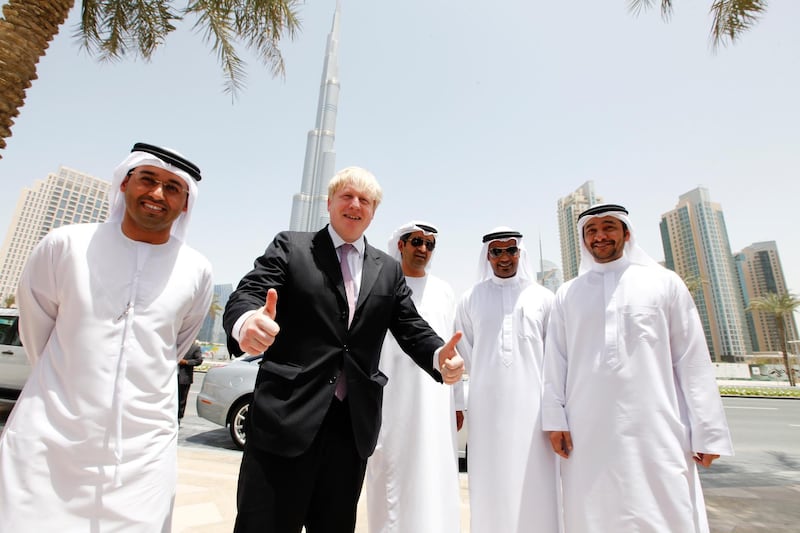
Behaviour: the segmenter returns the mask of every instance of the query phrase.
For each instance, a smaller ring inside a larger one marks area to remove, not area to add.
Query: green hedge
[[[721,386],[719,389],[722,396],[760,397],[775,398],[800,398],[800,388],[780,387],[737,386]]]

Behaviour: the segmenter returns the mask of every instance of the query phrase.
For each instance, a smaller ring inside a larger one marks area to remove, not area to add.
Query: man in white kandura
[[[619,205],[601,204],[584,211],[578,218],[578,231],[583,240],[580,275],[558,289],[548,331],[543,406],[543,429],[549,433],[553,450],[561,456],[565,525],[566,533],[639,531],[692,533],[708,531],[706,513],[696,465],[707,467],[721,455],[733,455],[732,445],[700,319],[689,291],[677,274],[660,266],[636,245],[627,209]]]
[[[383,420],[375,451],[368,461],[366,486],[369,533],[415,533],[425,531],[441,533],[458,533],[460,529],[460,490],[456,449],[456,426],[453,390],[431,380],[402,350],[391,334],[387,333],[380,356],[380,370],[390,378],[384,390],[382,413]],[[449,338],[453,335],[454,295],[450,285],[428,272],[438,235],[437,229],[428,223],[412,221],[397,229],[389,241],[388,252],[401,263],[407,286],[412,290],[412,299],[418,311],[440,337]]]
[[[484,236],[479,263],[479,282],[463,296],[457,307],[455,327],[464,333],[458,349],[464,359],[469,379],[467,404],[471,533],[558,532],[560,527],[558,515],[559,493],[557,482],[557,459],[552,453],[547,436],[541,430],[540,405],[545,334],[554,294],[535,282],[531,274],[521,233],[502,226]]]
[[[175,152],[139,142],[115,171],[111,189],[111,211],[107,223],[70,225],[53,230],[35,247],[25,266],[18,288],[20,335],[32,365],[31,374],[0,437],[0,530],[11,532],[170,532],[177,477],[177,362],[192,344],[208,311],[212,292],[211,267],[205,258],[184,243],[189,218],[197,196],[198,167]]]

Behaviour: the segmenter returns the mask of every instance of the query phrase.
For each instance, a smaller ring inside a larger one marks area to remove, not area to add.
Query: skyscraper
[[[750,350],[750,341],[745,319],[743,297],[736,270],[721,206],[712,202],[707,189],[700,187],[680,196],[676,208],[662,215],[660,227],[666,267],[675,271],[686,281],[691,290],[702,321],[708,346],[714,360],[719,361],[726,357],[745,356]]]
[[[558,200],[558,220],[562,262],[563,280],[567,281],[577,276],[580,263],[582,240],[581,236],[577,234],[577,222],[578,216],[581,212],[598,203],[602,203],[603,199],[595,194],[593,181],[587,181],[572,193]]]
[[[209,314],[206,317],[197,336],[198,341],[211,343],[225,345],[226,341],[226,335],[223,329],[222,322],[222,317],[224,309],[233,290],[232,284],[216,284],[213,288],[213,294],[211,306],[214,311],[209,310]]]
[[[4,299],[15,294],[23,266],[33,248],[50,230],[61,226],[75,223],[102,222],[108,217],[108,200],[107,198],[110,182],[61,166],[56,173],[49,174],[46,179],[37,181],[31,189],[23,189],[19,199],[0,253],[0,298]]]
[[[327,184],[335,172],[335,152],[334,148],[335,130],[339,92],[338,67],[338,49],[340,2],[337,1],[331,31],[328,37],[318,104],[315,128],[309,131],[300,192],[294,195],[290,224],[290,229],[297,231],[318,231],[329,221],[327,210]]]
[[[543,286],[553,292],[556,292],[563,282],[561,272],[556,264],[547,260],[541,260],[541,267],[539,272],[537,272],[537,281]]]
[[[737,268],[746,308],[753,299],[762,297],[769,293],[782,295],[788,292],[779,255],[775,241],[765,241],[751,244],[735,255]],[[747,323],[751,339],[753,350],[757,352],[782,352],[782,346],[777,327],[773,316],[761,311],[746,311]],[[798,340],[798,331],[793,315],[786,318],[785,323],[785,332],[789,340]]]

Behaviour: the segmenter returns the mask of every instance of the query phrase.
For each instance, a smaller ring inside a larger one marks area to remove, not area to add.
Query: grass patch
[[[771,398],[800,398],[800,388],[780,387],[737,386],[719,386],[720,396],[760,397]]]

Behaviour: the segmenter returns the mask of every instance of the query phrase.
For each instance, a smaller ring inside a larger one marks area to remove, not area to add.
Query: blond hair
[[[376,209],[382,200],[382,190],[375,177],[371,172],[363,168],[352,166],[343,169],[337,172],[330,181],[328,185],[328,198],[332,198],[339,190],[349,185],[362,192],[366,193],[372,199],[373,205],[373,209]]]

